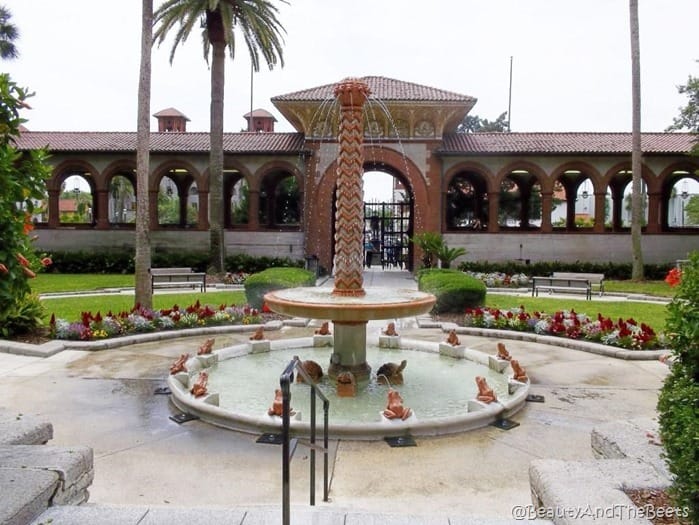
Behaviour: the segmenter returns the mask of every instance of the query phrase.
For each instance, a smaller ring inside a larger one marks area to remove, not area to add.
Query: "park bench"
[[[532,279],[532,297],[537,296],[538,298],[539,291],[548,291],[549,293],[558,292],[584,292],[587,300],[591,300],[592,290],[592,285],[588,279],[578,278],[567,278],[548,276],[549,277],[539,276],[534,276]]]
[[[195,272],[192,268],[182,267],[180,268],[151,268],[150,270],[152,289],[161,288],[194,288],[199,287],[202,292],[206,291],[206,272]]]
[[[596,290],[599,295],[600,296],[604,295],[604,280],[605,278],[604,274],[598,273],[570,272],[553,272],[551,276],[555,278],[578,279],[585,279],[589,281],[594,291]]]

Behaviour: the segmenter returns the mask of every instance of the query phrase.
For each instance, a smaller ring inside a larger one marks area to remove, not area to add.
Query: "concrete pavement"
[[[195,352],[205,336],[192,337],[136,344],[102,351],[66,350],[46,358],[0,353],[0,398],[5,408],[50,420],[54,427],[54,446],[89,445],[94,451],[94,477],[88,505],[77,508],[51,508],[40,520],[53,519],[53,523],[139,523],[142,516],[151,515],[149,523],[280,523],[281,451],[278,446],[255,443],[257,437],[216,428],[197,421],[178,424],[168,418],[176,411],[166,396],[153,393],[164,384],[169,365],[183,352]],[[418,439],[417,447],[391,448],[384,442],[332,442],[330,502],[322,503],[321,475],[317,474],[317,507],[308,506],[309,461],[307,452],[300,447],[292,464],[291,499],[294,505],[292,523],[514,523],[512,507],[531,504],[528,470],[531,461],[543,459],[593,460],[590,438],[593,427],[621,419],[654,418],[658,392],[668,368],[656,361],[627,361],[533,342],[511,341],[507,347],[526,368],[532,382],[532,393],[544,396],[544,403],[530,403],[513,418],[521,425],[507,432],[491,426],[460,435]],[[365,286],[415,287],[407,272],[373,270],[366,273]],[[415,319],[402,319],[396,326],[401,335],[441,342],[444,336],[442,330],[419,328]],[[464,344],[494,355],[497,339],[466,335],[460,337]],[[307,327],[287,327],[267,334],[269,338],[308,336],[319,323],[313,322]],[[249,339],[249,332],[216,335],[216,349]],[[383,324],[370,322],[368,335],[378,334]]]

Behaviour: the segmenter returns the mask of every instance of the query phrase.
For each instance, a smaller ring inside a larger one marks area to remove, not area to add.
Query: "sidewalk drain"
[[[256,443],[267,444],[271,444],[278,445],[282,444],[283,438],[281,434],[270,433],[266,433],[261,435],[256,441]]]
[[[543,395],[533,394],[529,394],[525,399],[526,403],[527,402],[545,403],[545,399]]]
[[[199,419],[199,417],[195,415],[183,413],[172,415],[168,418],[179,424],[182,424],[186,422]]]
[[[389,446],[393,448],[410,447],[418,446],[413,438],[413,436],[407,436],[385,437],[384,439]]]
[[[519,426],[521,424],[512,420],[502,418],[504,419],[499,419],[493,422],[491,425],[502,430],[510,430]]]

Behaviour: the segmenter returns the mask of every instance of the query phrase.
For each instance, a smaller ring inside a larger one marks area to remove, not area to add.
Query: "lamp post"
[[[75,196],[75,216],[76,218],[80,216],[78,212],[78,199],[80,196],[80,188],[76,185],[73,189],[73,193]]]
[[[684,189],[681,194],[681,224],[683,228],[685,224],[685,216],[684,212],[686,199],[688,198],[688,190]]]

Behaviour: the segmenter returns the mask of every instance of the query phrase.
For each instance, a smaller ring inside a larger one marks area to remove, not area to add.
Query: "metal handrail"
[[[280,385],[282,393],[282,525],[290,525],[290,467],[291,455],[290,424],[291,396],[290,387],[294,380],[294,371],[297,371],[309,386],[311,396],[310,419],[310,505],[315,505],[315,450],[320,447],[315,446],[316,438],[316,395],[323,400],[324,422],[324,441],[322,449],[324,454],[324,494],[323,501],[328,502],[328,483],[329,479],[328,462],[328,451],[329,447],[328,428],[329,401],[318,388],[317,384],[313,381],[303,368],[298,356],[294,356],[280,376]]]

